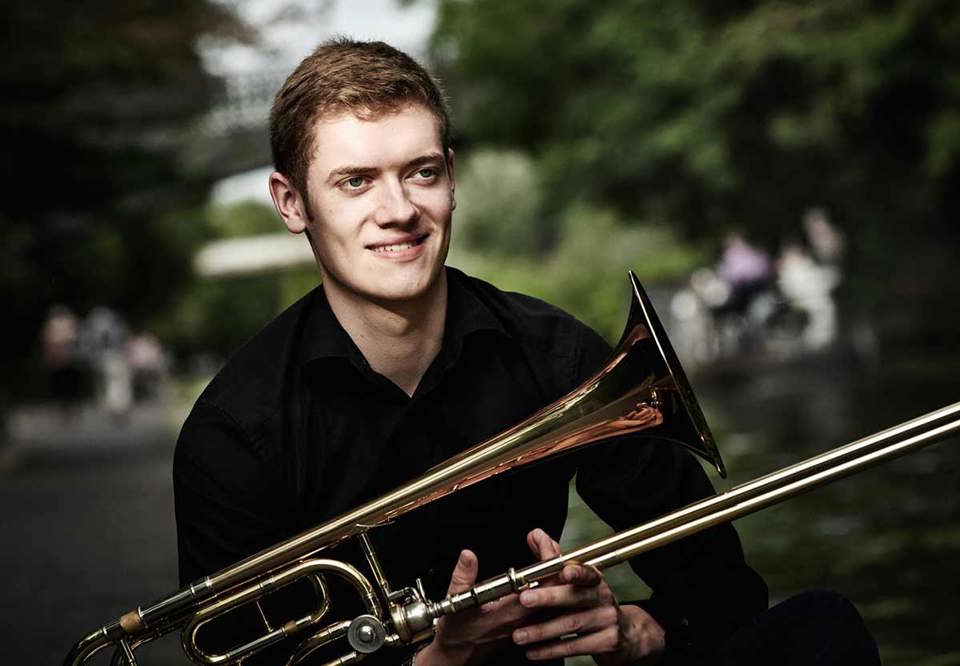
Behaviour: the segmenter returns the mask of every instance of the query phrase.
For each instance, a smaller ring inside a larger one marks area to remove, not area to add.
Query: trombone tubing
[[[527,587],[531,583],[559,572],[568,564],[585,564],[602,570],[669,543],[716,525],[747,515],[805,492],[941,440],[960,431],[960,401],[877,433],[737,486],[728,491],[694,503],[658,518],[554,558],[488,580],[463,593],[449,596],[434,606],[438,616],[452,613],[493,600]]]

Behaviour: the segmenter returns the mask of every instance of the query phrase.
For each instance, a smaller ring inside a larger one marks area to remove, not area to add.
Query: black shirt
[[[174,470],[181,584],[191,582],[391,490],[455,454],[515,424],[580,384],[604,362],[610,348],[596,333],[559,309],[527,296],[504,292],[448,267],[448,306],[442,347],[411,397],[371,368],[333,314],[320,286],[285,311],[240,350],[205,389],[184,425],[176,450]],[[655,429],[511,474],[494,477],[415,511],[370,533],[393,588],[410,585],[420,576],[431,599],[442,598],[460,549],[470,548],[478,554],[481,579],[533,561],[524,537],[537,526],[558,539],[565,521],[568,483],[576,475],[577,491],[601,518],[618,531],[714,492],[699,463],[679,447],[659,441]],[[736,533],[729,525],[715,528],[636,559],[630,563],[655,593],[644,605],[669,631],[681,629],[693,642],[715,642],[766,605],[766,585],[745,563]]]

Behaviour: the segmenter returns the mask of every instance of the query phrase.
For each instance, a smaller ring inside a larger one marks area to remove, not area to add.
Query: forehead
[[[421,105],[414,104],[404,106],[397,110],[361,117],[349,111],[324,116],[315,121],[310,164],[310,172],[322,177],[327,171],[347,165],[361,167],[387,167],[393,165],[401,165],[417,157],[431,153],[442,153],[441,128],[440,121],[433,112]]]

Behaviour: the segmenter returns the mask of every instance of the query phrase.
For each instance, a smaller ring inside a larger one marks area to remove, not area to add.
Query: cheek
[[[330,251],[335,251],[339,248],[345,248],[352,247],[356,242],[362,227],[360,211],[353,210],[348,206],[328,206],[318,210],[319,214],[310,225],[317,243]]]
[[[326,226],[314,224],[310,227],[311,241],[317,259],[324,268],[337,271],[336,266],[350,265],[351,261],[348,254],[350,245],[343,239]]]
[[[424,210],[428,211],[437,223],[445,224],[448,223],[453,207],[453,200],[449,193],[444,191],[432,193],[422,200],[421,206]]]

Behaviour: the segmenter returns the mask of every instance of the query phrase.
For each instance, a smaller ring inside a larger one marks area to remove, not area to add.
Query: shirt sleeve
[[[696,651],[698,646],[716,645],[753,616],[767,607],[767,587],[761,577],[746,564],[739,538],[731,524],[727,523],[690,536],[635,558],[629,564],[653,591],[653,597],[640,603],[668,632],[668,651]],[[649,431],[619,438],[586,450],[577,471],[577,490],[588,505],[616,531],[621,531],[713,494],[714,490],[701,465],[688,451],[668,440],[667,425]],[[609,346],[597,335],[589,330],[584,333],[576,370],[581,380],[597,369],[609,354]]]
[[[180,582],[185,584],[219,570],[280,540],[289,530],[281,517],[291,514],[285,510],[285,496],[279,476],[270,460],[265,460],[237,423],[218,408],[208,403],[198,402],[184,424],[176,448],[173,467],[173,479],[177,528]]]

